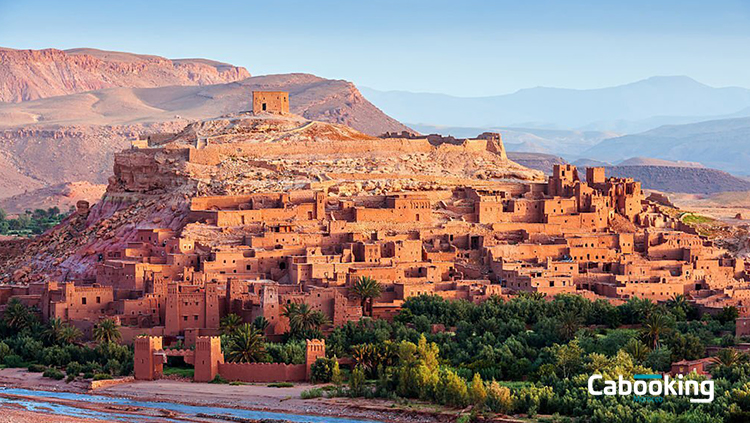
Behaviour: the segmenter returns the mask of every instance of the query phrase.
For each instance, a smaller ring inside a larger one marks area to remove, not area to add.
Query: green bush
[[[4,363],[7,367],[11,368],[15,368],[24,367],[24,362],[22,358],[18,355],[14,354],[9,354],[11,355],[7,355],[4,359]]]
[[[103,380],[107,380],[112,379],[112,375],[105,373],[98,373],[93,376],[93,380],[96,381]]]
[[[163,369],[163,375],[167,376],[174,375],[185,378],[194,378],[194,368],[167,367]]]
[[[29,372],[41,373],[46,371],[47,367],[43,365],[39,364],[31,364],[27,367]]]
[[[57,380],[62,380],[65,376],[62,371],[59,370],[54,368],[50,368],[46,370],[45,370],[43,374],[43,377],[45,377]]]
[[[69,383],[75,380],[77,376],[73,374],[68,374],[66,378],[66,383]]]
[[[3,362],[5,357],[11,354],[11,348],[5,343],[1,341],[0,342],[0,362]]]
[[[272,383],[267,385],[268,387],[279,388],[285,388],[294,387],[294,384],[289,382],[281,382],[279,383]]]
[[[222,375],[217,374],[212,381],[208,382],[210,383],[219,384],[227,384],[230,382],[221,376]]]
[[[302,392],[300,396],[301,396],[302,399],[308,399],[319,398],[323,396],[323,390],[319,388],[312,388]]]
[[[311,366],[311,381],[314,383],[327,383],[331,381],[332,373],[335,361],[334,359],[330,358],[318,358]]]
[[[69,376],[73,375],[72,376],[76,377],[77,376],[82,372],[83,366],[77,362],[75,361],[71,361],[66,367],[66,374]]]
[[[246,385],[246,383],[239,381],[233,381],[228,384],[231,386],[239,386]]]
[[[83,376],[86,379],[93,379],[94,375],[94,373],[90,372],[85,372]]]

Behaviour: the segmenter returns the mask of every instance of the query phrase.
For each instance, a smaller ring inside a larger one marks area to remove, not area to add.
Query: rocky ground
[[[408,406],[399,405],[391,401],[342,398],[320,398],[304,400],[300,398],[302,391],[310,389],[312,385],[300,384],[287,388],[275,388],[264,385],[224,385],[197,383],[187,380],[157,380],[159,381],[126,383],[96,390],[94,394],[148,401],[170,402],[191,405],[236,408],[308,415],[338,417],[399,423],[432,423],[454,421],[457,411],[443,410],[434,406],[416,402]],[[80,393],[86,393],[84,386],[74,382],[70,384],[41,377],[41,374],[29,373],[22,369],[1,369],[0,374],[0,386]],[[157,416],[166,414],[158,409],[129,409],[119,406],[115,409],[105,405],[73,400],[54,400],[58,403],[99,411],[130,412],[135,414]],[[17,411],[18,418],[38,418],[42,421],[56,421],[51,416],[22,410],[12,406],[4,407],[0,406],[0,410],[8,409]],[[0,397],[15,397],[5,394],[0,390]],[[195,421],[191,416],[179,416]],[[73,419],[60,421],[81,421]]]

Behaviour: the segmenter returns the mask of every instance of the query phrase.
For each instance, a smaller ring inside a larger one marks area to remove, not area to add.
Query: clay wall
[[[223,363],[218,366],[218,373],[226,379],[232,381],[240,381],[250,383],[293,382],[302,382],[306,380],[307,374],[306,368],[304,364],[265,363]]]

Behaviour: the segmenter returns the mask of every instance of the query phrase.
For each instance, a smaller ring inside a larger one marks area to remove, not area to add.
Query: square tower
[[[288,92],[278,91],[253,91],[253,113],[257,114],[262,113],[285,114],[289,114],[289,96]]]

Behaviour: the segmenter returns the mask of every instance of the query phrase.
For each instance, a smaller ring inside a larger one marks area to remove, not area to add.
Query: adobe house
[[[278,91],[253,91],[253,113],[257,114],[260,113],[287,114],[289,113],[289,96],[288,92]]]

